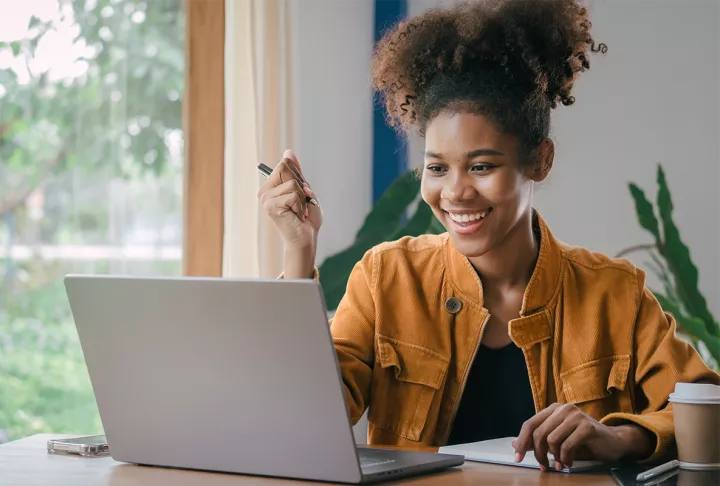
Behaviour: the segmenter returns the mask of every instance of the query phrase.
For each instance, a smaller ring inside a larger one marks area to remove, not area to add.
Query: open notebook
[[[518,463],[514,462],[514,456],[515,452],[512,446],[514,437],[509,437],[472,443],[460,444],[449,446],[441,447],[438,452],[443,453],[464,455],[466,460],[473,461],[533,468],[539,469],[540,465],[535,458],[532,452],[527,453],[522,462]],[[606,464],[598,461],[575,461],[570,469],[566,467],[558,471],[569,473],[607,469],[610,467]],[[552,454],[548,454],[551,469],[554,468],[554,459]]]

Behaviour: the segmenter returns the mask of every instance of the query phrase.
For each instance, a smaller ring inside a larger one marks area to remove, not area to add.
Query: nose
[[[472,176],[464,171],[452,171],[455,172],[445,179],[445,184],[441,192],[441,198],[453,203],[455,203],[470,200],[475,198],[479,195],[474,185]]]

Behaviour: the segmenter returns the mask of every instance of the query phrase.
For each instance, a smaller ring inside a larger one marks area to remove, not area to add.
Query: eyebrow
[[[503,153],[493,149],[477,149],[467,153],[466,156],[468,159],[473,158],[481,156],[493,156],[504,155]],[[441,160],[444,158],[441,154],[430,151],[425,151],[425,158],[435,158]]]

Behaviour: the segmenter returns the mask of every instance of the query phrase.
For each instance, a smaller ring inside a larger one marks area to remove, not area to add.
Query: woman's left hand
[[[615,426],[604,425],[583,412],[573,404],[562,404],[554,403],[525,422],[517,438],[512,444],[516,451],[515,461],[520,463],[528,450],[533,452],[543,471],[549,469],[548,452],[553,454],[556,469],[562,469],[564,465],[570,467],[574,460],[591,459],[607,462],[614,462],[624,459],[640,459],[650,456],[654,448],[655,436],[648,431],[634,424]]]

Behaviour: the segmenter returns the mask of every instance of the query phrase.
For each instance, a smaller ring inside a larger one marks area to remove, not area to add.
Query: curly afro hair
[[[389,124],[407,133],[415,129],[423,136],[428,122],[442,110],[464,111],[488,116],[502,131],[516,135],[524,148],[531,151],[549,136],[550,110],[559,104],[570,105],[575,101],[570,93],[578,74],[590,68],[589,53],[608,51],[605,44],[596,45],[591,35],[587,10],[574,0],[477,0],[446,9],[436,9],[400,22],[385,34],[376,47],[372,66],[373,88],[378,91],[387,110]]]

